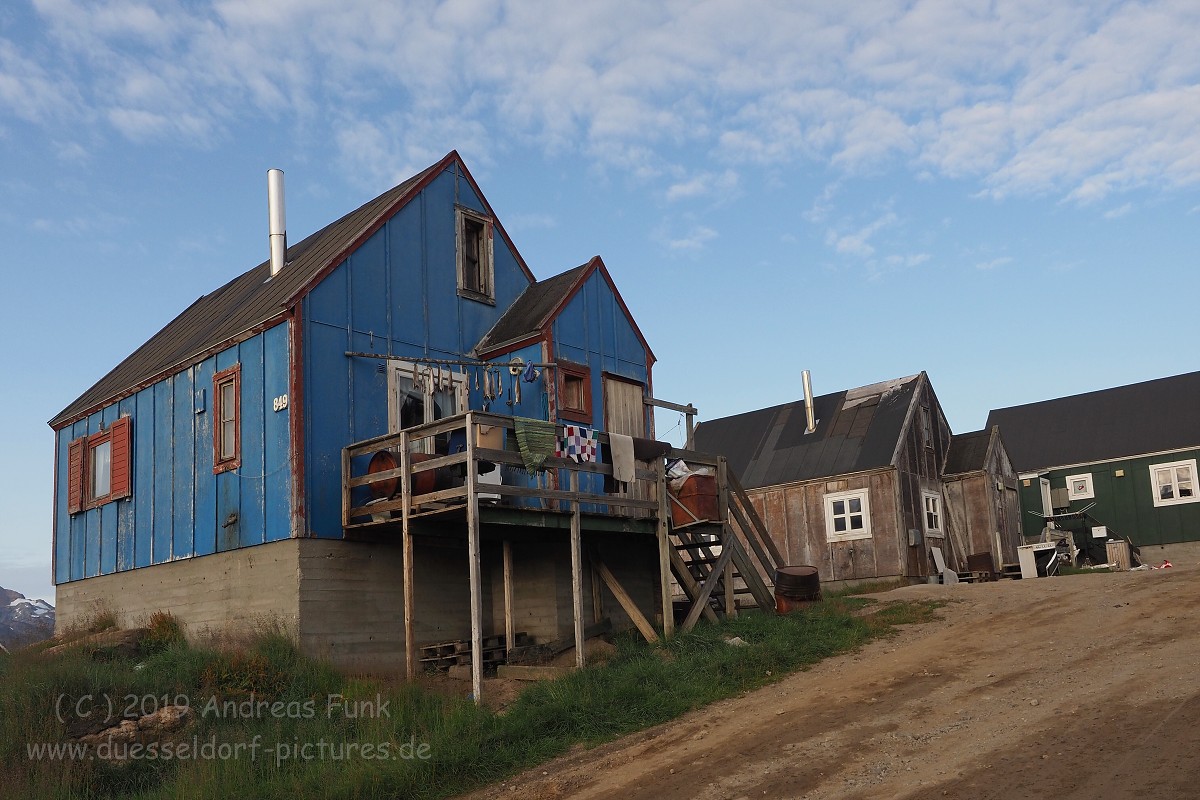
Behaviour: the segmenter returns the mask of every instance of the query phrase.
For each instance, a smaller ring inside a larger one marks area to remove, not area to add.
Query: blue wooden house
[[[616,485],[606,451],[611,433],[649,439],[653,354],[601,259],[538,282],[457,153],[452,154],[291,247],[273,230],[273,257],[197,300],[50,421],[56,436],[54,554],[60,625],[70,625],[102,606],[129,624],[158,609],[175,612],[190,632],[270,617],[288,626],[305,650],[349,667],[386,669],[405,659],[413,670],[421,643],[472,638],[478,680],[487,630],[545,639],[579,632],[587,616],[647,628],[671,625],[662,484],[662,451],[637,461],[636,478]],[[542,472],[527,472],[517,433],[524,420],[549,422],[555,442],[574,432],[594,444],[597,457],[580,462],[550,454]]]

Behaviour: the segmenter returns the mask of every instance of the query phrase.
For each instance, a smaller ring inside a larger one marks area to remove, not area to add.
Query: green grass
[[[414,686],[347,677],[298,653],[287,636],[269,631],[237,650],[190,646],[173,635],[168,621],[139,659],[96,660],[81,651],[47,659],[32,651],[0,658],[0,782],[9,797],[66,798],[82,797],[191,798],[250,796],[265,798],[440,798],[476,788],[563,753],[578,743],[590,746],[670,720],[713,701],[751,690],[908,624],[932,619],[936,603],[881,604],[875,613],[863,613],[876,604],[857,598],[833,598],[786,617],[754,613],[696,629],[655,647],[631,636],[617,637],[618,651],[607,663],[528,687],[502,715],[477,707],[467,699],[434,694]],[[200,717],[186,732],[186,738],[243,748],[241,758],[141,759],[119,767],[99,761],[39,761],[28,758],[27,743],[64,741],[73,703],[88,696],[118,698],[186,698]],[[229,714],[209,701],[242,700],[253,697],[292,705],[301,718]],[[349,718],[338,709],[326,715],[328,695],[375,700],[377,692],[389,703],[387,716]],[[309,758],[278,759],[266,746],[309,744]],[[387,758],[355,748],[387,745]],[[736,635],[749,644],[740,648],[725,641]],[[426,744],[425,759],[407,749]],[[252,761],[248,748],[255,740],[261,744]],[[68,711],[60,721],[54,712],[65,705]]]

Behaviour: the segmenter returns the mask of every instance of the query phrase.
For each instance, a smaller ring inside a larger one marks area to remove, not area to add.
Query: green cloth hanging
[[[531,475],[545,468],[544,463],[547,458],[554,454],[557,446],[556,426],[551,422],[519,417],[514,417],[514,427],[518,445],[527,472]]]

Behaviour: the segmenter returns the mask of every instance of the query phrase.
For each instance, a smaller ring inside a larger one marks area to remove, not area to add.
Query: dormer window
[[[459,207],[456,212],[457,226],[457,260],[458,292],[460,296],[487,303],[495,303],[492,240],[493,225],[490,218]]]

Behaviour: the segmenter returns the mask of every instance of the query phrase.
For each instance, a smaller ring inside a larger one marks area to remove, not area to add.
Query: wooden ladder
[[[689,611],[680,629],[687,632],[703,616],[713,622],[721,615],[735,615],[738,606],[774,609],[774,599],[771,586],[775,570],[784,561],[760,517],[736,477],[728,469],[726,459],[720,458],[717,467],[718,501],[718,520],[699,520],[672,495],[671,502],[685,513],[680,515],[693,521],[677,526],[672,524],[669,532],[672,573],[690,602]],[[749,595],[752,602],[738,602],[738,595]]]

